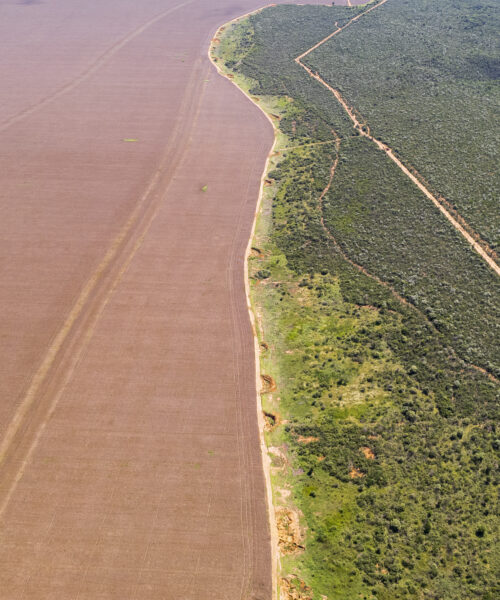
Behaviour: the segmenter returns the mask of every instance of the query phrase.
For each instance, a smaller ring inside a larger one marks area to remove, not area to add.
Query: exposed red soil
[[[291,575],[280,580],[280,587],[281,595],[280,600],[313,600],[313,590],[301,579],[294,575]]]
[[[281,555],[285,555],[296,554],[304,550],[303,537],[300,526],[300,522],[298,512],[289,508],[283,507],[278,507],[275,513],[278,532],[278,544]]]
[[[262,386],[262,392],[267,393],[275,391],[277,388],[276,384],[273,378],[269,375],[265,374],[261,374]]]
[[[365,476],[365,474],[361,471],[355,467],[352,467],[349,473],[349,477],[352,479],[361,478]]]
[[[273,138],[270,124],[228,81],[215,76],[205,52],[218,24],[257,6],[256,0],[217,0],[66,1],[2,3],[0,71],[0,203],[3,209],[0,224],[0,370],[0,595],[6,599],[233,599],[271,596],[271,561],[264,477],[262,472],[255,398],[254,347],[243,282],[243,259],[254,215],[262,171]],[[208,184],[207,193],[199,194],[200,183]]]
[[[361,447],[360,450],[362,452],[366,459],[373,460],[375,459],[375,455],[373,451],[373,450],[368,447]]]
[[[306,436],[298,436],[297,441],[299,443],[305,444],[309,444],[314,442],[319,441],[319,438],[318,437],[310,436],[304,437]]]

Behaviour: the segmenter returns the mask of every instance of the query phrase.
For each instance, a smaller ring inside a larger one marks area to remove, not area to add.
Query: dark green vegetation
[[[446,197],[481,236],[499,252],[500,248],[500,232],[498,150],[500,143],[498,124],[500,101],[500,46],[498,42],[500,27],[500,10],[497,0],[482,0],[474,3],[469,0],[389,0],[385,5],[326,43],[303,60],[314,69],[318,70],[326,81],[338,88],[366,119],[374,135],[384,140],[420,172],[435,190]]]
[[[500,279],[487,264],[471,251],[467,242],[448,222],[438,210],[384,154],[362,137],[356,137],[343,142],[340,149],[340,160],[335,176],[335,181],[324,205],[325,220],[330,231],[351,258],[388,283],[421,310],[463,358],[487,368],[500,377],[500,345],[499,315]]]
[[[264,254],[251,260],[253,300],[263,311],[263,333],[270,346],[271,362],[279,393],[279,407],[271,396],[268,401],[288,422],[270,435],[270,444],[286,444],[294,475],[286,471],[279,477],[293,484],[293,502],[302,510],[307,531],[306,552],[284,560],[284,574],[297,573],[314,591],[314,598],[343,599],[492,599],[498,597],[497,501],[500,434],[497,429],[499,381],[473,367],[473,362],[497,374],[499,318],[494,308],[499,296],[498,280],[426,198],[371,142],[356,135],[336,99],[292,60],[359,10],[322,7],[277,7],[263,11],[228,33],[225,57],[230,68],[256,81],[252,93],[281,97],[284,114],[279,126],[289,139],[278,164],[268,176],[274,183],[270,218],[262,217],[256,240]],[[328,184],[337,155],[336,136],[341,138],[334,180],[321,205],[319,199]],[[453,16],[464,3],[445,0],[436,4]],[[345,81],[355,79],[356,68],[338,63]],[[363,273],[343,256],[342,252],[388,286]],[[470,144],[482,144],[481,132],[468,131]],[[423,22],[425,2],[412,2]],[[378,9],[361,19],[366,30]],[[404,1],[389,0],[393,14]],[[395,58],[387,70],[403,68]],[[322,76],[313,52],[308,58]],[[332,49],[349,28],[330,42]],[[337,73],[333,69],[329,81],[335,87]],[[433,137],[426,150],[433,156]],[[475,11],[488,4],[477,0]],[[481,213],[470,199],[471,210]]]

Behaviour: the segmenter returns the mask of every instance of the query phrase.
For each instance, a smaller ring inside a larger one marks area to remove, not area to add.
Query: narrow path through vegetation
[[[388,282],[384,281],[348,256],[328,227],[325,221],[323,207],[323,201],[331,188],[339,160],[340,156],[341,138],[332,130],[335,139],[325,143],[335,143],[336,154],[335,158],[330,169],[330,175],[327,184],[318,199],[318,204],[321,226],[328,240],[342,257],[347,262],[361,273],[388,289],[393,296],[402,304],[411,308],[435,331],[437,332],[437,328],[434,324],[420,309],[397,292]],[[485,375],[493,382],[499,383],[499,381],[494,375],[483,368],[468,362],[464,362],[468,367]],[[457,356],[454,348],[450,348],[450,350],[456,358]]]
[[[349,106],[338,90],[329,85],[318,73],[313,71],[303,63],[302,59],[366,14],[386,3],[388,0],[382,0],[354,17],[343,26],[338,28],[295,59],[296,63],[302,67],[311,77],[315,79],[330,91],[341,105],[351,120],[355,129],[363,136],[377,145],[400,169],[433,203],[490,267],[500,276],[500,267],[492,257],[493,252],[486,243],[466,222],[459,214],[456,219],[443,204],[444,200],[442,201],[432,194],[422,182],[417,172],[413,168],[414,174],[397,157],[389,146],[371,135],[370,131],[366,124],[360,122],[353,108]]]

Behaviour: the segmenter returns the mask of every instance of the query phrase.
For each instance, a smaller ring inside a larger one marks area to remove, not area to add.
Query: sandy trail
[[[336,136],[331,143],[335,143],[336,149],[336,155],[334,160],[330,169],[330,176],[326,186],[322,192],[318,199],[318,206],[320,214],[320,222],[323,230],[327,238],[334,248],[343,258],[347,262],[357,270],[387,289],[397,301],[413,310],[438,334],[438,331],[436,327],[422,311],[402,296],[387,282],[370,272],[364,267],[349,257],[331,232],[324,218],[323,202],[333,183],[340,156],[341,139]],[[494,375],[483,368],[473,364],[466,362],[467,367],[486,376],[495,383],[500,383]],[[458,358],[454,349],[449,349],[458,360]]]
[[[206,48],[217,25],[259,4],[248,0],[236,7],[226,0],[184,2],[159,0],[72,3],[61,1],[2,4],[0,74],[10,85],[0,88],[0,207],[0,304],[4,318],[0,324],[0,594],[5,599],[74,598],[226,599],[271,597],[271,557],[266,495],[255,403],[255,368],[252,332],[246,305],[243,263],[265,159],[272,142],[270,125],[225,79],[210,76]]]
[[[500,276],[500,266],[496,263],[488,246],[459,214],[460,222],[452,215],[438,198],[432,194],[419,177],[409,170],[394,153],[390,147],[371,135],[369,129],[364,123],[360,123],[354,109],[349,106],[338,90],[329,85],[321,76],[302,63],[302,59],[367,14],[385,4],[388,0],[382,0],[356,16],[347,23],[330,34],[299,56],[295,60],[307,73],[330,91],[341,105],[351,120],[355,129],[363,136],[371,141],[391,159],[398,167],[424,194],[440,211],[453,226],[466,240],[496,274]]]

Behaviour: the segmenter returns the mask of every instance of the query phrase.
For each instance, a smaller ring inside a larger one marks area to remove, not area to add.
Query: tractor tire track
[[[61,328],[51,342],[40,365],[32,378],[21,402],[6,431],[0,447],[0,473],[1,489],[4,495],[0,504],[0,514],[1,518],[39,440],[91,338],[98,320],[135,255],[139,249],[163,202],[168,184],[189,147],[189,136],[196,122],[203,96],[203,81],[209,68],[198,59],[185,90],[180,111],[184,118],[179,119],[156,170],[145,191],[137,203],[129,218],[112,243],[106,254],[86,283]],[[182,126],[189,121],[189,127]],[[203,67],[204,73],[199,75]]]
[[[195,0],[186,0],[186,1],[160,13],[129,33],[124,37],[109,48],[86,69],[74,79],[61,87],[35,104],[21,111],[4,121],[0,123],[0,133],[6,130],[11,126],[19,122],[37,112],[57,99],[73,90],[92,76],[126,45],[144,32],[150,27],[164,18],[173,12],[190,4]]]

